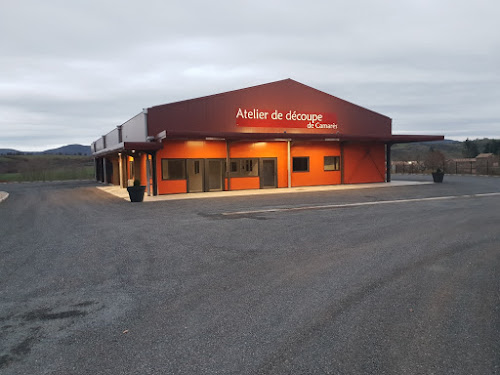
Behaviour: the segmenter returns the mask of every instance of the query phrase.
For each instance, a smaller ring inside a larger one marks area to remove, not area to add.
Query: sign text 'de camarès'
[[[280,111],[276,110],[270,111],[261,110],[254,108],[252,109],[238,108],[236,112],[236,122],[237,126],[246,127],[261,127],[284,128],[297,128],[320,129],[328,129],[337,130],[338,127],[336,115],[331,113],[308,113],[291,110],[287,111]]]

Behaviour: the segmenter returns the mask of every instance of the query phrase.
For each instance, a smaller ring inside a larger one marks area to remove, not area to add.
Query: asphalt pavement
[[[131,203],[98,189],[99,185],[92,182],[5,184],[0,187],[11,195],[0,204],[0,374],[500,374],[500,178],[445,176],[444,184],[406,185],[347,190],[306,191],[295,194],[273,194]],[[428,176],[395,176],[396,180],[428,181]]]

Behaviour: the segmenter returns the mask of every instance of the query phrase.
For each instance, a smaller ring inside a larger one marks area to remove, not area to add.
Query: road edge
[[[4,191],[0,191],[0,203],[7,199],[9,195],[10,194]]]

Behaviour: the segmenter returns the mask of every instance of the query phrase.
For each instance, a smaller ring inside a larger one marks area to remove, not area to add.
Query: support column
[[[123,169],[123,158],[121,153],[118,153],[118,159],[119,177],[119,184],[121,188],[122,188],[126,187],[124,186]]]
[[[158,195],[157,186],[157,171],[156,156],[156,152],[157,151],[153,152],[151,156],[152,156],[151,165],[152,163],[152,170],[153,188],[153,194],[154,196]]]
[[[340,160],[341,166],[340,164],[341,174],[341,184],[342,184],[346,183],[344,181],[344,143],[342,142],[340,142]]]
[[[107,178],[107,161],[105,157],[102,158],[103,171],[102,182],[104,183],[108,183]]]
[[[388,143],[386,146],[386,182],[391,182],[391,148],[392,144]]]
[[[123,154],[122,157],[122,171],[123,177],[122,184],[124,188],[128,187],[128,156],[127,154]]]
[[[146,187],[147,195],[150,196],[151,196],[151,188],[150,184],[151,172],[149,154],[146,154]]]
[[[227,186],[227,190],[230,191],[231,190],[230,171],[230,141],[228,140],[226,140],[226,170]]]
[[[289,139],[287,142],[287,174],[288,188],[291,188],[291,142]]]
[[[98,181],[99,181],[99,176],[98,159],[96,158],[94,158],[95,180]]]

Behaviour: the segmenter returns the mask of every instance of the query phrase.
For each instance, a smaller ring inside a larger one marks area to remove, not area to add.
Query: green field
[[[88,156],[64,155],[5,155],[0,157],[0,182],[46,181],[94,179],[94,163],[92,158]]]

